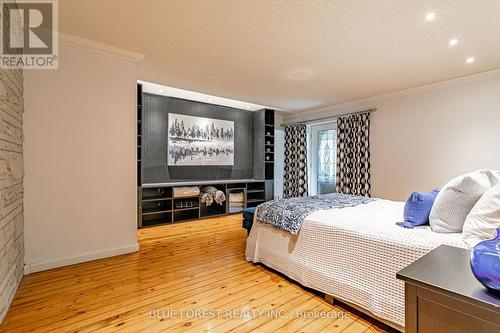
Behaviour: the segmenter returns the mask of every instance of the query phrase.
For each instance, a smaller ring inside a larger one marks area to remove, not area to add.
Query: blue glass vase
[[[500,293],[500,228],[498,228],[495,239],[490,240],[486,240],[479,243],[473,248],[471,256],[471,266],[473,274],[478,280],[482,284],[490,290],[498,294]]]

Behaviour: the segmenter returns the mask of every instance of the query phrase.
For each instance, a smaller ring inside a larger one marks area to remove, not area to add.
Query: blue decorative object
[[[430,192],[412,192],[406,202],[404,209],[404,222],[401,224],[406,228],[411,228],[422,225],[429,224],[429,216],[433,205],[439,191],[436,189]]]
[[[471,256],[471,266],[474,276],[486,287],[490,290],[500,294],[500,228],[498,228],[496,238],[480,242],[473,248]]]

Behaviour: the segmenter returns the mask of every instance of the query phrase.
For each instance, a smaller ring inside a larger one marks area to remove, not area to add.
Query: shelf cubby
[[[143,201],[142,210],[142,215],[148,215],[153,214],[159,212],[167,212],[172,211],[172,200],[170,199],[155,199],[157,200],[153,200]]]
[[[242,211],[245,207],[246,196],[245,194],[247,190],[246,187],[246,183],[244,188],[232,188],[227,190],[227,200],[228,198],[227,205],[227,212],[230,214],[234,214],[241,213]],[[241,207],[233,207],[232,208],[230,198],[231,200],[231,194],[241,194],[243,201],[241,204]]]
[[[265,190],[265,185],[263,181],[259,181],[261,182],[257,182],[249,183],[247,185],[247,192],[253,190]]]
[[[233,189],[242,189],[246,188],[246,183],[229,183],[231,184],[227,184],[226,187],[228,190]]]
[[[160,224],[165,224],[172,223],[173,221],[172,216],[172,212],[159,212],[155,214],[147,214],[142,216],[142,227],[152,226]]]
[[[247,190],[248,195],[249,194],[256,193],[263,193],[266,191],[263,189],[249,189],[251,190]]]
[[[172,197],[172,188],[166,187],[157,187],[153,188],[143,188],[142,191],[142,200],[150,200],[167,199],[171,199]]]
[[[198,209],[200,204],[199,200],[199,196],[194,196],[196,197],[175,198],[172,200],[174,201],[173,208],[175,210],[180,210],[193,209]]]
[[[173,222],[177,222],[200,219],[198,218],[200,217],[199,212],[200,212],[198,207],[195,208],[187,209],[174,210],[173,215]]]
[[[261,204],[262,203],[266,202],[265,201],[264,199],[250,199],[252,200],[247,200],[247,207],[255,207]]]
[[[225,215],[226,213],[226,204],[225,201],[223,205],[219,205],[216,203],[212,203],[211,205],[207,206],[206,205],[202,203],[200,206],[200,217],[211,217],[221,215]]]

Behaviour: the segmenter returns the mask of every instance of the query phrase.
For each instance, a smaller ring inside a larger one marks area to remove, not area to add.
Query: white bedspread
[[[318,211],[309,215],[304,221],[298,236],[293,236],[288,233],[255,221],[248,239],[246,249],[246,260],[256,262],[260,262],[284,274],[305,286],[328,294],[361,307],[378,317],[404,327],[404,283],[396,278],[397,272],[439,245],[444,244],[460,247],[468,247],[462,241],[460,233],[450,234],[435,233],[427,226],[414,229],[406,229],[394,224],[402,221],[404,203],[378,199],[373,202],[353,207]]]

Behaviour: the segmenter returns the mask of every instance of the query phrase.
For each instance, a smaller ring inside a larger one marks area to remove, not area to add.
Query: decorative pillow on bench
[[[429,224],[429,216],[436,197],[439,192],[436,188],[430,192],[415,192],[411,193],[405,205],[404,212],[404,221],[402,225],[407,228],[413,228],[422,225]]]

